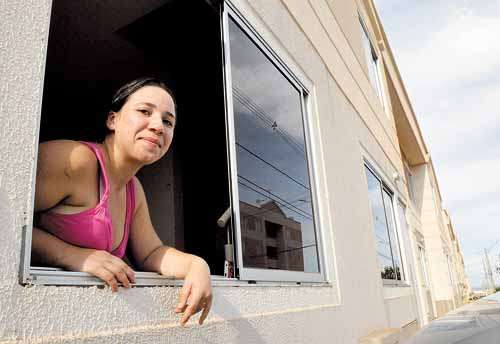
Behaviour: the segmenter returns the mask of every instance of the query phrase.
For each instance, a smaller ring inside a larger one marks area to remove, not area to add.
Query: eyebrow
[[[149,106],[153,108],[156,108],[156,105],[152,103],[146,102],[140,102],[135,105],[145,105]],[[172,113],[168,111],[166,111],[162,113],[164,114],[175,119],[176,119],[176,116]]]

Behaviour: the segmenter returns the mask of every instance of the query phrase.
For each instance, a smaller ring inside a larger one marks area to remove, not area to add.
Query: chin
[[[153,163],[157,161],[162,157],[157,154],[155,154],[151,152],[136,152],[138,153],[134,154],[133,159],[140,163],[142,165],[148,165]]]
[[[160,159],[161,157],[154,155],[156,156],[146,156],[139,160],[141,160],[141,161],[144,165],[148,165],[152,164]]]

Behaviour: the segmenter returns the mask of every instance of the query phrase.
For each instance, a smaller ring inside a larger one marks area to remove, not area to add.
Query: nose
[[[163,133],[163,120],[161,114],[153,114],[150,118],[149,125],[149,129],[160,135],[161,134]]]

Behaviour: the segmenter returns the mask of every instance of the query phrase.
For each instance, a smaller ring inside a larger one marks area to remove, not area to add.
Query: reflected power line
[[[236,142],[236,145],[254,157],[258,159],[274,169],[297,184],[308,190],[310,190],[307,186],[302,183],[289,175],[285,172],[277,167],[271,163],[265,160],[255,153],[250,150],[246,147],[242,145],[238,142]]]
[[[306,215],[297,211],[283,203],[280,202],[257,190],[248,185],[245,184],[240,181],[237,183],[247,188],[260,195],[270,199],[274,201],[285,208],[297,214],[310,220],[311,221],[313,221],[313,218],[309,215],[308,214]]]
[[[275,253],[280,254],[298,250],[302,250],[306,248],[317,246],[317,244],[307,244],[309,245],[299,246],[301,247],[292,248],[284,250],[278,251]],[[248,255],[249,258],[255,258],[264,257],[268,257],[267,252],[265,253],[267,254],[253,255]]]
[[[299,142],[291,135],[285,130],[277,126],[276,122],[263,110],[256,104],[247,96],[237,86],[233,86],[233,92],[234,98],[238,101],[245,107],[251,111],[254,115],[280,135],[285,142],[290,145],[290,147],[305,158],[306,154],[301,143]]]
[[[312,216],[312,214],[310,214],[299,208],[295,206],[291,203],[268,190],[259,185],[244,177],[240,175],[237,176],[242,179],[256,187],[271,195],[275,197],[286,204],[292,207],[298,211],[310,216]]]
[[[258,219],[260,219],[258,216],[272,211],[275,212],[275,209],[271,209],[265,209],[261,211],[256,212],[252,214],[248,214],[248,215]],[[308,196],[308,194],[307,193],[292,201],[288,201],[289,204],[293,204],[301,201],[303,202],[310,203],[310,201],[308,201],[304,198]]]

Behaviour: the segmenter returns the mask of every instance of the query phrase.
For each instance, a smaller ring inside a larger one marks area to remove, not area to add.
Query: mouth
[[[159,148],[161,148],[161,144],[159,140],[155,138],[147,137],[142,137],[144,138],[140,138],[143,140],[150,143],[152,145],[154,145],[158,147]]]

